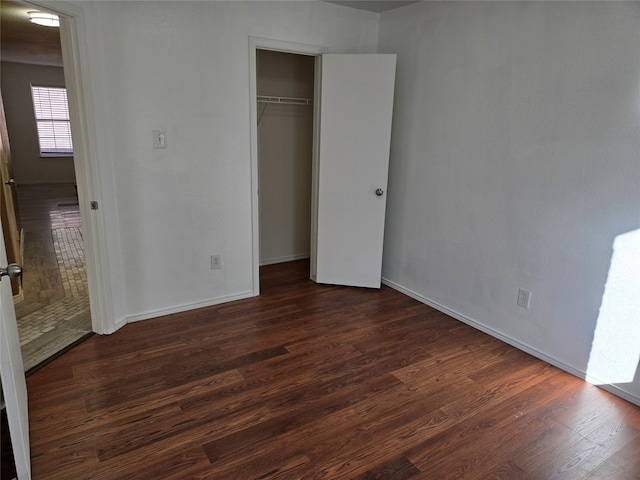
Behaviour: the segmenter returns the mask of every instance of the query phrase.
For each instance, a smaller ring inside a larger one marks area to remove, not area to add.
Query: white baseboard
[[[211,299],[204,301],[185,304],[164,309],[160,309],[129,316],[124,319],[124,323],[135,322],[183,312],[216,305],[237,300],[249,298],[255,296],[254,291],[250,291]]]
[[[305,259],[311,258],[309,254],[298,254],[300,255],[285,256],[276,258],[261,260],[260,261],[259,265],[262,266],[287,262]]]
[[[114,333],[124,326],[128,323],[128,319],[125,317],[114,322],[114,330],[110,332],[106,332],[106,334],[109,334]]]
[[[622,389],[616,385],[605,383],[589,375],[584,371],[573,367],[552,356],[547,354],[498,331],[478,322],[471,318],[434,301],[383,277],[382,283],[443,313],[456,319],[529,354],[581,379],[593,384],[640,407],[640,397],[634,395]]]

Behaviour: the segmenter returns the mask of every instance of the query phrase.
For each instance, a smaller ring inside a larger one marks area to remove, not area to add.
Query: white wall
[[[640,228],[640,2],[424,2],[381,15],[379,52],[398,53],[398,66],[383,274],[391,284],[579,374],[586,373],[616,237]],[[621,327],[621,318],[614,319],[620,339],[630,338],[632,354],[623,360],[637,362],[640,312],[627,310],[633,325]],[[640,402],[639,372],[616,382],[619,394]],[[515,306],[519,286],[533,292],[530,310]],[[640,285],[627,284],[626,305],[640,295]],[[626,265],[640,265],[638,256],[623,260]],[[607,347],[612,357],[622,344]]]
[[[12,168],[16,184],[75,183],[75,175],[73,157],[41,157],[40,154],[37,129],[31,93],[31,85],[58,87],[65,87],[63,68],[58,67],[24,64],[9,62],[2,62],[0,67],[1,75],[1,86],[5,108],[12,158]]]
[[[96,133],[95,159],[102,194],[100,215],[104,215],[114,272],[124,272],[112,281],[118,284],[115,301],[125,320],[135,320],[252,294],[252,236],[249,97],[249,35],[324,46],[335,52],[375,52],[378,15],[319,2],[236,2],[166,1],[146,2],[76,1],[83,14],[84,40],[81,47],[88,82],[89,104]],[[152,148],[152,129],[166,129],[167,148],[159,151]],[[223,269],[211,271],[209,259],[211,254],[221,254]]]
[[[310,257],[311,204],[311,176],[313,133],[313,105],[259,103],[258,108],[259,230],[260,236],[260,264],[270,264]],[[314,95],[314,57],[258,49],[256,61],[257,95],[312,99]]]

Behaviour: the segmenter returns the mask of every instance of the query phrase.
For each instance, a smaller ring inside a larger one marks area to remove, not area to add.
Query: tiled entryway
[[[84,247],[78,202],[74,186],[67,184],[49,185],[22,185],[18,187],[18,203],[24,236],[23,284],[24,300],[16,304],[16,313],[25,370],[29,370],[91,332],[91,323],[84,256]]]
[[[88,296],[87,282],[84,259],[84,247],[82,235],[80,227],[71,227],[69,228],[60,228],[52,230],[53,244],[60,271],[62,283],[66,296]]]

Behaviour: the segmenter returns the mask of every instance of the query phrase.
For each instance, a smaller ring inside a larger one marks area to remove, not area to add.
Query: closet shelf
[[[313,99],[299,98],[286,97],[270,96],[257,96],[257,103],[270,103],[285,104],[308,105],[313,105]]]

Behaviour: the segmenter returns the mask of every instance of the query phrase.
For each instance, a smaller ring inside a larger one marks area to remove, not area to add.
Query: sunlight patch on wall
[[[640,229],[617,236],[614,241],[612,258],[598,318],[587,369],[587,381],[598,384],[628,383],[633,381],[640,360]]]

